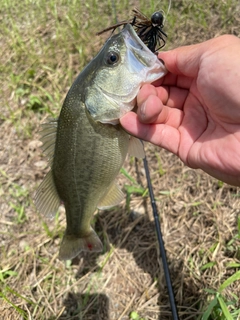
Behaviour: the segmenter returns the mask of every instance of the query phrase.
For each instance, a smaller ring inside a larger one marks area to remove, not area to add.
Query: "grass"
[[[240,298],[233,293],[232,295],[232,299],[227,301],[226,302],[222,293],[228,286],[235,282],[239,282],[240,278],[240,271],[238,271],[228,278],[222,283],[217,291],[210,290],[206,290],[206,293],[207,292],[213,296],[213,297],[209,304],[207,309],[203,314],[201,318],[203,319],[201,320],[208,320],[211,315],[212,314],[215,318],[220,319],[225,319],[230,320],[239,318],[240,314],[240,309],[235,308],[235,307],[238,303],[238,299]],[[228,310],[230,309],[231,311]]]
[[[115,22],[114,10],[110,0],[67,1],[2,0],[0,8],[1,33],[0,80],[0,197],[0,311],[2,319],[59,319],[64,320],[87,319],[171,319],[162,266],[157,253],[157,246],[146,182],[141,162],[130,159],[124,165],[119,180],[126,194],[126,202],[119,207],[105,212],[99,212],[95,220],[95,228],[103,241],[105,250],[102,254],[82,255],[72,261],[62,262],[57,259],[60,241],[65,227],[64,211],[61,207],[58,215],[51,221],[37,213],[32,200],[35,191],[47,171],[47,163],[39,147],[39,126],[48,116],[57,117],[64,98],[76,75],[96,55],[108,35],[97,37],[95,33]],[[239,289],[240,249],[240,203],[239,190],[211,178],[201,172],[184,167],[178,159],[165,151],[152,146],[147,146],[148,158],[154,191],[158,206],[180,319],[240,319]],[[224,33],[230,33],[240,36],[239,18],[240,6],[237,0],[219,0],[196,2],[188,0],[172,1],[172,7],[166,19],[164,29],[168,35],[166,49],[199,42]],[[168,1],[116,1],[116,11],[119,21],[132,16],[131,11],[135,6],[149,16],[157,9],[167,11]]]

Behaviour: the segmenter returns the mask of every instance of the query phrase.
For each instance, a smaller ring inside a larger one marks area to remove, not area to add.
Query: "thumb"
[[[180,47],[179,48],[164,52],[160,52],[158,55],[159,59],[163,60],[168,71],[176,75],[182,75],[190,77],[196,77],[198,73],[200,63],[204,50],[205,45],[201,44],[192,45],[188,46]]]
[[[230,35],[224,35],[198,44],[180,47],[169,51],[159,53],[158,58],[163,60],[167,69],[172,73],[176,75],[182,75],[190,77],[196,77],[200,68],[202,62],[205,58],[217,53],[217,51],[222,52],[222,50],[230,47],[231,45],[233,52],[235,49],[235,45],[239,46],[239,40],[236,36]]]

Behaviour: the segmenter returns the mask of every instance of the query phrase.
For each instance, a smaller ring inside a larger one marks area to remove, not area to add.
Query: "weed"
[[[205,289],[209,294],[213,296],[213,297],[208,306],[206,310],[201,318],[203,320],[212,319],[219,319],[219,320],[223,319],[232,320],[236,319],[237,320],[240,314],[240,310],[238,308],[238,304],[239,300],[237,296],[233,294],[232,295],[232,300],[230,300],[226,301],[223,295],[223,291],[234,282],[240,280],[240,271],[237,271],[237,272],[223,282],[219,287],[217,291],[206,289]]]
[[[146,320],[144,318],[140,317],[138,313],[134,311],[132,311],[129,316],[131,318],[129,319],[136,320]]]
[[[130,209],[130,205],[131,195],[135,194],[139,195],[143,197],[147,195],[148,191],[147,189],[140,186],[138,184],[132,176],[123,168],[122,168],[120,172],[131,182],[134,184],[130,185],[125,184],[124,187],[126,191],[126,208],[129,213]]]
[[[29,191],[27,190],[23,187],[15,183],[12,183],[11,187],[9,188],[9,192],[12,198],[12,200],[9,204],[12,209],[14,209],[14,210],[17,215],[15,219],[18,224],[24,223],[27,219],[26,212],[25,214],[25,209],[28,205],[29,207]]]
[[[0,270],[0,281],[3,282],[7,279],[7,278],[16,276],[18,275],[17,272],[13,271],[14,270],[10,270],[7,268],[2,269],[4,270]]]

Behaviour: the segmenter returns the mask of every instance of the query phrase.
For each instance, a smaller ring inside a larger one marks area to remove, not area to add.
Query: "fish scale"
[[[93,121],[87,116],[85,108],[81,107],[79,110],[78,120],[68,121],[68,125],[71,129],[75,138],[70,140],[72,143],[67,141],[67,135],[64,140],[62,132],[66,132],[65,128],[61,125],[61,114],[59,122],[60,129],[56,139],[58,147],[55,151],[53,166],[54,178],[58,193],[65,205],[67,213],[67,227],[66,235],[71,234],[74,229],[74,234],[79,237],[90,232],[90,221],[92,217],[87,213],[95,211],[97,205],[108,189],[109,186],[118,173],[122,165],[127,153],[129,136],[119,125],[115,126],[100,123]],[[68,153],[66,159],[66,151],[64,147],[67,142],[72,152]],[[68,100],[66,99],[63,109],[63,114],[65,114],[64,106],[67,105],[68,112],[73,111],[68,106]],[[89,148],[88,153],[81,151],[86,148],[86,144]],[[125,146],[124,150],[120,151],[119,142],[123,146]],[[93,140],[93,134],[97,135]],[[77,114],[74,110],[72,114]],[[82,226],[77,228],[75,226]]]

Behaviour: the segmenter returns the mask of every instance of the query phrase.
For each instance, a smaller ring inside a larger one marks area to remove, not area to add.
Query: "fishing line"
[[[165,250],[164,243],[161,230],[159,217],[155,200],[150,176],[148,164],[146,156],[145,156],[144,160],[143,158],[144,164],[145,172],[147,180],[149,193],[151,201],[152,208],[156,231],[159,244],[160,253],[161,259],[162,257],[163,266],[169,297],[173,320],[177,320],[179,319],[176,306],[171,279]]]
[[[115,24],[119,23],[118,22],[117,13],[115,0],[111,0],[112,5],[113,15],[115,20]],[[120,32],[119,26],[118,28],[119,32]]]
[[[168,10],[166,16],[167,17],[169,12],[171,8],[171,0],[169,0]]]
[[[172,2],[173,1],[169,0],[168,7],[166,15],[165,14],[163,10],[161,10],[164,16],[164,22],[163,24],[164,26],[167,19],[167,17],[170,11]]]

